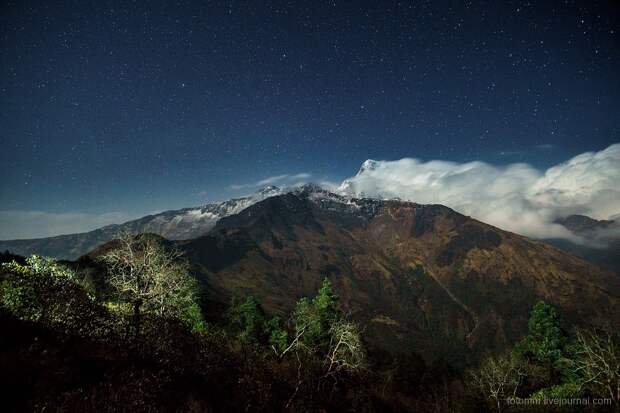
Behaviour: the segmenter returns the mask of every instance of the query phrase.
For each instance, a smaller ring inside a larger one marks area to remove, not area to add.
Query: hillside
[[[620,322],[620,280],[614,275],[546,244],[503,231],[462,215],[444,206],[340,197],[312,185],[293,192],[269,198],[219,222],[206,236],[177,243],[186,253],[200,278],[206,282],[214,309],[227,304],[232,292],[256,295],[269,312],[280,313],[290,310],[297,299],[315,291],[323,277],[328,277],[335,286],[347,311],[364,326],[371,343],[392,352],[418,351],[430,358],[445,357],[457,360],[470,350],[476,353],[495,347],[502,348],[513,342],[524,332],[529,308],[541,298],[561,308],[567,319],[578,324],[610,320],[615,323]]]

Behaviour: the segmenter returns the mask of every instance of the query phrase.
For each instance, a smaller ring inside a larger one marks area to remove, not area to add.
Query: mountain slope
[[[555,221],[562,225],[583,240],[583,243],[575,243],[568,240],[560,239],[549,239],[545,241],[554,246],[570,253],[578,256],[588,261],[615,272],[620,276],[620,223],[613,220],[596,220],[584,215],[572,215]]]
[[[560,307],[567,318],[577,323],[620,322],[620,284],[617,277],[553,247],[498,229],[457,213],[445,206],[341,197],[312,186],[269,198],[222,220],[206,236],[178,243],[188,256],[196,271],[206,283],[214,309],[226,304],[232,293],[239,292],[256,296],[269,312],[280,313],[290,310],[299,297],[314,294],[323,277],[330,278],[350,315],[362,323],[372,344],[393,352],[405,352],[416,350],[430,358],[442,357],[458,359],[470,350],[476,353],[513,342],[525,331],[529,308],[541,298]]]
[[[118,225],[112,225],[84,233],[64,235],[37,239],[15,240],[0,241],[0,251],[8,250],[13,253],[25,256],[35,253],[60,259],[74,260],[87,253],[100,245],[113,239],[122,231],[128,231],[138,233],[154,233],[173,240],[194,238],[204,234],[212,228],[220,218],[237,213],[249,206],[268,197],[280,194],[282,189],[272,186],[268,186],[248,197],[233,199],[221,203],[209,204],[201,207],[167,211],[157,214],[147,216]]]

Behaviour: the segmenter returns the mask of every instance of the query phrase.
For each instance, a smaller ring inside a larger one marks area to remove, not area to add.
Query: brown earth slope
[[[232,293],[252,294],[262,302],[268,312],[286,314],[300,297],[313,295],[325,276],[332,281],[347,312],[362,325],[371,344],[392,352],[418,352],[430,359],[442,357],[457,361],[466,354],[476,354],[513,343],[525,331],[529,308],[540,298],[560,307],[565,318],[577,324],[604,323],[620,324],[620,282],[615,275],[543,243],[500,230],[460,214],[442,205],[420,205],[406,202],[343,198],[312,186],[297,191],[267,199],[250,207],[238,214],[222,219],[207,236],[177,243],[187,254],[197,273],[205,281],[213,304],[226,304]]]

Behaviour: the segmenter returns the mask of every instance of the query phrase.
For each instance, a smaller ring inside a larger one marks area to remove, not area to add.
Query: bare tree
[[[603,332],[578,330],[576,332],[577,344],[576,356],[573,361],[574,371],[584,378],[582,384],[590,388],[599,395],[605,397],[609,396],[616,405],[620,402],[620,355],[618,352],[616,338],[610,331]]]
[[[515,397],[519,386],[525,373],[523,367],[519,361],[509,354],[505,354],[495,357],[490,357],[484,360],[479,369],[470,372],[474,384],[482,393],[486,397],[494,401],[498,412],[501,412],[502,400],[510,396]]]
[[[344,320],[339,320],[334,322],[330,329],[330,343],[326,357],[327,370],[326,375],[331,375],[340,371],[353,372],[357,372],[364,368],[366,359],[366,355],[359,331],[355,324]]]
[[[138,333],[141,315],[147,313],[170,317],[182,317],[185,311],[195,304],[196,281],[189,275],[188,264],[182,258],[182,254],[177,250],[165,247],[161,240],[155,236],[145,234],[136,236],[130,233],[122,233],[118,240],[118,246],[103,256],[100,260],[108,267],[109,281],[121,300],[128,302],[133,306],[135,328]]]

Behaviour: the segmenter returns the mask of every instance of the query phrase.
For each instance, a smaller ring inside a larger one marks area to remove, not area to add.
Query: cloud
[[[239,190],[243,189],[254,188],[271,185],[282,184],[289,184],[294,183],[295,185],[305,183],[312,175],[308,173],[300,173],[296,174],[287,174],[279,175],[268,177],[253,183],[237,184],[230,185],[230,188],[234,190]]]
[[[572,214],[583,214],[598,219],[607,219],[620,213],[620,144],[615,144],[602,151],[584,153],[543,172],[525,163],[517,163],[501,166],[496,166],[481,162],[458,163],[434,160],[425,162],[411,158],[394,161],[366,161],[356,176],[346,180],[339,186],[339,191],[351,194],[387,198],[399,198],[420,203],[437,203],[446,205],[458,211],[506,230],[537,238],[558,237],[581,241],[563,227],[553,222],[558,218]]]
[[[123,213],[117,212],[112,212],[100,214],[76,213],[54,213],[38,211],[0,210],[0,240],[37,238],[83,232],[88,231],[108,225],[121,223],[133,218]]]

